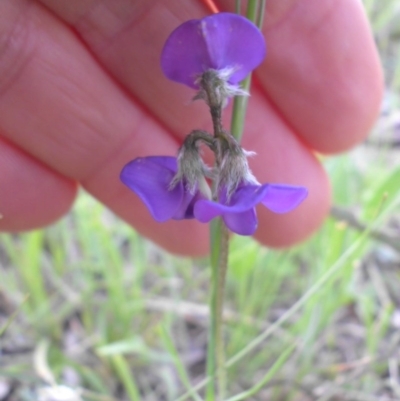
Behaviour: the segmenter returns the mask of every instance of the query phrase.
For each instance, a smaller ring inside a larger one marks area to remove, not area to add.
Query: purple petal
[[[259,29],[251,22],[247,19],[236,14],[228,13],[220,13],[209,16],[203,19],[201,26],[204,38],[207,44],[208,51],[212,65],[211,67],[218,70],[230,67],[237,67],[236,72],[230,77],[229,82],[234,84],[239,82],[261,63],[265,56],[266,52],[265,41]]]
[[[194,207],[194,217],[201,222],[206,223],[218,216],[222,216],[228,228],[232,231],[242,235],[249,235],[253,234],[257,227],[257,220],[254,207],[259,203],[261,203],[272,211],[278,213],[285,213],[290,211],[299,205],[306,197],[308,193],[307,189],[299,186],[279,185],[274,185],[266,184],[261,186],[253,185],[246,185],[239,187],[228,202],[226,200],[226,193],[222,192],[219,203],[204,199],[197,201]]]
[[[255,231],[258,225],[256,213],[254,207],[249,210],[244,212],[238,213],[225,213],[222,217],[226,225],[231,231],[236,233],[240,235],[252,235]]]
[[[308,195],[308,191],[305,187],[297,186],[284,185],[266,184],[267,191],[264,197],[261,202],[265,206],[272,211],[276,213],[286,213],[292,210],[298,206]]]
[[[193,88],[199,88],[195,83],[196,78],[207,69],[212,67],[208,52],[206,43],[204,40],[200,27],[200,20],[189,20],[181,25],[173,31],[167,40],[164,46],[161,57],[161,67],[166,77],[174,81],[185,84]]]
[[[186,196],[183,184],[179,183],[174,189],[169,190],[169,185],[177,170],[176,158],[165,156],[160,157],[154,156],[155,157],[138,158],[128,163],[123,169],[120,175],[121,181],[140,197],[147,207],[156,221],[161,222],[182,215],[182,205],[183,201],[187,202]]]
[[[195,205],[197,201],[205,197],[198,191],[194,192],[196,193],[191,193],[188,191],[184,190],[182,200],[179,208],[176,212],[172,217],[172,219],[179,220],[186,219],[190,219],[194,218],[193,210]],[[184,183],[183,186],[184,188]]]
[[[226,211],[229,212],[239,213],[248,210],[252,208],[262,201],[268,191],[268,184],[263,186],[257,185],[244,185],[238,188],[232,196],[228,204],[225,200],[227,195],[224,193],[221,194],[221,202],[226,204]]]
[[[226,206],[212,201],[206,200],[199,200],[194,206],[194,216],[199,222],[206,223],[210,221],[214,218],[223,214],[226,210]]]
[[[236,14],[228,13],[218,13],[199,20],[191,20],[184,23],[174,30],[166,41],[161,58],[161,66],[164,73],[171,80],[185,84],[193,88],[197,88],[195,81],[198,76],[208,69],[214,69],[237,68],[228,81],[234,84],[242,80],[255,68],[259,65],[265,56],[266,48],[264,39],[258,28],[247,19]]]
[[[209,200],[199,200],[194,207],[194,214],[195,218],[202,222],[207,222],[218,216],[220,216],[226,213],[232,214],[233,213],[242,213],[248,211],[263,200],[268,189],[264,186],[248,185],[239,188],[232,196],[228,204],[225,203],[226,194],[222,194],[220,198],[221,203],[214,202]]]
[[[194,196],[186,192],[185,195],[184,199],[182,203],[182,211],[184,208],[184,213],[182,217],[175,215],[173,218],[177,220],[182,219],[190,219],[194,218],[194,207],[196,203],[200,200],[205,199],[205,197],[200,193],[202,192],[198,191],[194,194]]]

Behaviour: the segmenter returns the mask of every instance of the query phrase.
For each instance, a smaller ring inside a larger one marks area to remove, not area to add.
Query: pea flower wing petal
[[[128,163],[121,172],[120,177],[121,181],[134,192],[137,194],[147,207],[155,220],[159,222],[163,222],[172,218],[178,219],[185,218],[185,210],[182,209],[191,201],[185,192],[183,183],[179,183],[175,188],[169,191],[169,185],[177,170],[176,157],[160,156],[138,158]],[[188,195],[193,199],[193,195]]]

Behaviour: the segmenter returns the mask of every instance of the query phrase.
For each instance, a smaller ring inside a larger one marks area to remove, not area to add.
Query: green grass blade
[[[161,326],[159,332],[160,330],[160,335],[163,343],[165,347],[169,353],[171,355],[180,378],[193,400],[198,401],[202,401],[202,399],[197,392],[193,389],[186,369],[181,359],[170,334],[164,326]]]
[[[255,385],[250,389],[228,399],[227,401],[241,401],[253,396],[259,392],[278,372],[284,364],[288,359],[296,347],[298,345],[294,344],[287,348],[279,357],[261,380]]]

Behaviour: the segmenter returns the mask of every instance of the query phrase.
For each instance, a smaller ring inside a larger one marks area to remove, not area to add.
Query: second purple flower
[[[177,158],[165,156],[153,156],[149,157],[136,159],[126,165],[121,173],[121,181],[138,195],[145,204],[156,221],[162,222],[172,219],[177,220],[195,218],[201,222],[206,223],[216,217],[221,216],[227,226],[231,231],[241,235],[253,235],[258,225],[255,207],[259,203],[276,213],[287,213],[297,207],[307,196],[307,189],[300,186],[281,185],[277,184],[251,185],[244,184],[238,187],[229,199],[226,192],[222,190],[218,203],[208,199],[198,188],[192,192],[188,189],[184,180],[178,182],[176,186],[171,189],[171,183],[177,171]]]

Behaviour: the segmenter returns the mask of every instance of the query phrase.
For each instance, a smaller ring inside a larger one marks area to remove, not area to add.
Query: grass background
[[[231,247],[226,306],[226,332],[228,357],[233,359],[228,373],[230,399],[264,380],[265,384],[256,394],[248,395],[250,400],[350,400],[381,401],[400,400],[400,140],[400,3],[395,0],[364,0],[385,69],[386,89],[381,115],[368,140],[350,153],[323,161],[333,184],[335,206],[331,217],[310,241],[290,251],[278,252],[261,247],[250,238],[234,237]],[[18,235],[0,234],[0,401],[157,400],[183,400],[183,395],[202,380],[205,363],[208,316],[207,304],[210,273],[206,260],[191,260],[172,257],[141,237],[86,194],[81,193],[71,213],[61,221],[46,229]],[[202,399],[192,392],[187,399]]]

